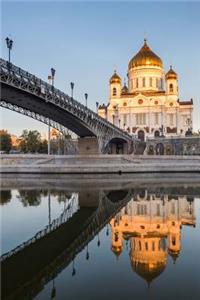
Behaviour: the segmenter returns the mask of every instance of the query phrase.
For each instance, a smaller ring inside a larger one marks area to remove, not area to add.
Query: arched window
[[[145,87],[145,77],[143,77],[143,87]]]
[[[140,87],[139,86],[139,82],[137,77],[136,82],[136,88]]]
[[[160,79],[156,78],[156,87],[159,88],[159,80]]]
[[[160,82],[161,89],[163,89],[163,79],[161,77]]]
[[[172,239],[172,245],[175,246],[176,246],[176,238],[173,234]]]
[[[115,88],[113,88],[113,96],[116,96],[117,94],[117,89]]]
[[[171,94],[172,93],[174,89],[173,86],[172,82],[169,86],[169,90]]]

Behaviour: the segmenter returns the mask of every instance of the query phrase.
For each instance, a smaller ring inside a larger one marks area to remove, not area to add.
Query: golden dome
[[[166,73],[165,77],[167,78],[165,79],[177,79],[178,78],[177,74],[172,68],[172,66],[170,66],[170,70]]]
[[[153,263],[153,264],[148,263],[144,263],[140,262],[134,263],[132,261],[132,267],[135,272],[141,277],[149,283],[150,283],[161,274],[164,270],[166,266],[166,264],[162,262]]]
[[[154,53],[150,48],[147,43],[145,38],[144,43],[144,44],[137,54],[130,60],[128,67],[130,69],[135,67],[144,66],[157,66],[161,68],[163,68],[163,64],[161,58]]]
[[[121,79],[120,76],[116,73],[116,69],[114,72],[114,73],[110,79],[110,84],[115,83],[121,83]]]

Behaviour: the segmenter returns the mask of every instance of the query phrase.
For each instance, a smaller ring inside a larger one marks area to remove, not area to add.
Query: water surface
[[[4,277],[2,284],[2,291],[3,299],[112,299],[199,299],[200,289],[199,280],[200,256],[200,185],[197,180],[193,183],[187,177],[181,181],[170,178],[157,183],[150,180],[137,181],[130,178],[119,180],[99,180],[89,179],[72,181],[66,184],[45,180],[42,186],[38,187],[38,181],[28,187],[23,180],[20,184],[7,180],[1,192],[2,233],[1,250],[3,255],[2,270]]]

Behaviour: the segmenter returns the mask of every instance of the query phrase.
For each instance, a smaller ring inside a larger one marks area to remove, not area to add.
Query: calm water
[[[199,299],[200,291],[200,183],[188,184],[187,179],[181,183],[169,178],[169,182],[165,181],[158,184],[147,182],[142,183],[129,180],[119,181],[105,181],[76,180],[71,183],[53,182],[41,184],[17,184],[9,183],[1,190],[1,212],[2,216],[1,245],[1,254],[11,253],[10,258],[3,256],[2,269],[2,293],[3,299],[33,299],[37,300],[50,299],[167,299]],[[22,249],[11,251],[20,244]]]

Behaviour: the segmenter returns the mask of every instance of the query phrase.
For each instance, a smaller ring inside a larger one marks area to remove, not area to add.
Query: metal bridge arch
[[[67,128],[81,137],[92,136],[97,138],[99,146],[99,152],[105,153],[105,149],[110,140],[118,138],[126,141],[129,146],[129,151],[130,153],[134,142],[132,136],[117,127],[101,117],[97,114],[77,101],[73,99],[58,89],[43,81],[39,78],[0,58],[0,71],[1,93],[1,100],[0,104],[2,107],[7,108],[30,117],[34,119],[50,125],[63,133]]]

